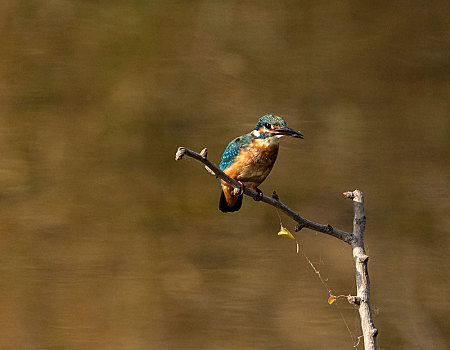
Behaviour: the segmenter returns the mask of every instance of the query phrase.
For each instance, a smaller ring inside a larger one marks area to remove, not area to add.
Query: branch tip
[[[351,191],[346,191],[348,192],[344,192],[343,194],[346,198],[353,199],[354,197],[354,193]]]
[[[274,189],[272,196],[273,199],[279,201],[279,197],[275,190]]]
[[[354,196],[353,200],[356,202],[362,203],[363,201],[363,194],[362,192],[358,190],[354,190],[353,192]]]
[[[203,148],[200,153],[200,154],[203,158],[207,158],[207,148]]]
[[[358,190],[353,190],[355,191],[348,191],[343,193],[343,195],[347,198],[352,199],[353,201],[362,203],[363,201],[363,194],[362,192]]]
[[[176,153],[175,160],[177,161],[183,158],[184,155],[186,151],[187,150],[183,147],[179,147]]]

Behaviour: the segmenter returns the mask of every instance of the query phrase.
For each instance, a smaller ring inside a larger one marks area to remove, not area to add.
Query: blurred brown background
[[[192,159],[174,162],[175,150],[182,145],[197,151],[208,146],[210,160],[218,162],[228,141],[251,130],[261,115],[271,113],[283,116],[290,127],[304,132],[305,140],[283,140],[275,170],[261,187],[268,194],[275,188],[284,202],[307,218],[351,231],[352,205],[340,193],[357,188],[365,192],[367,221],[366,236],[374,309],[380,349],[444,349],[450,346],[449,322],[449,148],[450,7],[448,1],[67,1],[1,1],[0,6],[0,310],[0,349],[352,349],[360,332],[358,312],[342,299],[329,307],[327,292],[303,256],[295,254],[295,243],[276,236],[279,226],[276,210],[246,198],[240,212],[226,215],[218,211],[219,183]],[[355,293],[354,270],[350,247],[335,239],[305,230],[296,234],[304,251],[322,273],[334,295]],[[293,223],[283,216],[284,225],[293,230]]]

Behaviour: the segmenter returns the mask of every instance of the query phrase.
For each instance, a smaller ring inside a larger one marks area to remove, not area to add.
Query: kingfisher
[[[266,178],[272,169],[276,160],[278,152],[280,138],[287,136],[303,139],[304,137],[302,133],[287,127],[285,122],[281,117],[269,114],[262,116],[258,121],[253,131],[242,136],[236,138],[230,142],[223,153],[219,167],[226,174],[238,182],[241,188],[238,192],[229,184],[222,180],[221,183],[222,190],[219,203],[219,209],[223,212],[233,212],[237,211],[241,208],[244,189],[244,185],[256,191],[259,194],[254,198],[257,202],[263,197],[263,193],[258,187]]]

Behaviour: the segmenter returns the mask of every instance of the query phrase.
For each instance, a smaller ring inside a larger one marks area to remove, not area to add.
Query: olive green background
[[[192,159],[173,160],[179,145],[198,151],[208,146],[209,158],[217,164],[229,140],[250,131],[262,114],[273,113],[284,117],[289,127],[302,131],[306,138],[282,140],[276,166],[261,188],[267,195],[276,189],[282,201],[309,219],[351,231],[353,205],[340,193],[357,188],[365,193],[367,218],[366,237],[374,309],[380,349],[444,349],[449,347],[449,177],[450,10],[448,1],[116,1],[2,1],[0,7],[0,347],[4,349],[351,349],[360,333],[358,312],[343,299],[329,307],[327,292],[303,256],[295,252],[295,242],[277,237],[279,221],[275,208],[245,198],[241,211],[228,215],[218,211],[219,183]],[[355,294],[354,269],[350,247],[334,238],[304,230],[296,234],[302,249],[322,274],[333,294]],[[293,222],[282,215],[284,225],[293,232]]]

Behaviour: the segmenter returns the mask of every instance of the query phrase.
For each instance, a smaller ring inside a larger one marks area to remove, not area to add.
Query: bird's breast
[[[275,162],[278,152],[278,143],[269,142],[266,140],[255,139],[244,149],[237,155],[234,161],[225,171],[226,174],[235,179],[244,182],[247,186],[256,187],[268,176]]]

